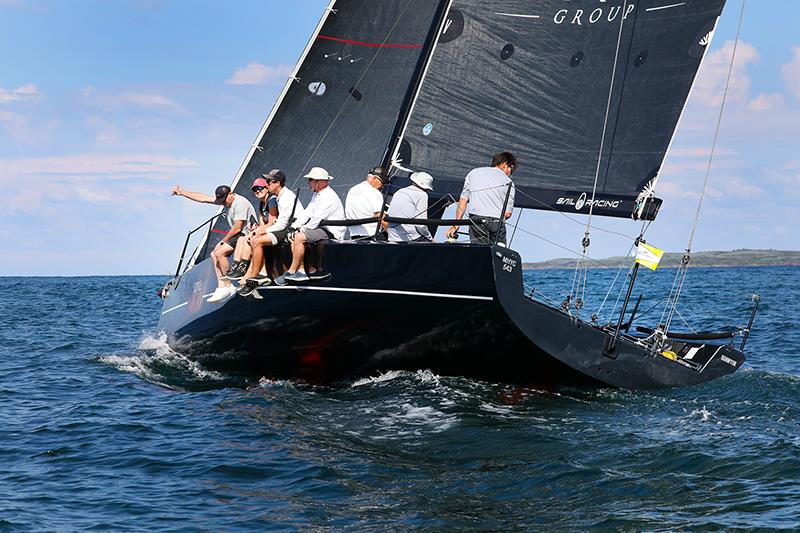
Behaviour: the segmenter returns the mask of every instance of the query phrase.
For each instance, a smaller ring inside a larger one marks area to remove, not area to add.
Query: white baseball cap
[[[334,178],[328,173],[328,171],[321,167],[314,167],[303,177],[310,179],[330,181]]]
[[[432,185],[433,181],[433,177],[429,174],[425,172],[416,172],[410,175],[410,180],[417,185],[422,188],[429,191],[433,190]]]

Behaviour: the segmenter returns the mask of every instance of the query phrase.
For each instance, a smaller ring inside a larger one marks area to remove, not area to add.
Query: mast
[[[441,0],[425,43],[424,53],[420,55],[413,81],[409,86],[402,105],[399,111],[398,118],[389,140],[386,151],[380,165],[389,173],[391,163],[394,159],[404,130],[413,108],[413,104],[421,86],[437,41],[442,32],[452,0]]]

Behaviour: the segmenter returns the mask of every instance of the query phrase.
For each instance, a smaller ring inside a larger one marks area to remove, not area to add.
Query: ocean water
[[[748,363],[737,374],[699,387],[653,392],[595,389],[547,390],[417,372],[394,372],[328,386],[220,374],[203,368],[168,348],[155,328],[161,304],[154,294],[165,277],[0,278],[0,530],[199,530],[222,531],[283,530],[515,530],[718,531],[800,529],[800,335],[796,322],[800,293],[800,268],[697,269],[690,272],[680,314],[697,329],[742,325],[748,320],[752,291],[764,298],[748,347]],[[572,271],[526,272],[526,283],[560,303],[572,280]],[[615,271],[591,271],[586,313],[597,311]],[[674,271],[643,272],[637,289],[665,293],[672,282]],[[658,297],[642,302],[643,321],[659,318]],[[611,317],[616,290],[599,316]]]

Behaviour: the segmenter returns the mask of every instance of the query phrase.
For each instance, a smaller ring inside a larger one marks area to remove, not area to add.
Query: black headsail
[[[281,168],[287,176],[287,186],[306,189],[304,175],[312,166],[323,166],[334,176],[333,187],[342,196],[350,186],[364,179],[368,170],[384,158],[403,107],[411,93],[426,58],[425,52],[433,42],[443,9],[443,2],[427,0],[338,0],[331,3],[282,94],[265,123],[234,182],[234,191],[254,200],[249,189],[253,179],[272,168]],[[227,230],[227,223],[220,219],[194,261],[202,260]]]
[[[653,186],[725,0],[472,0],[453,0],[395,155],[401,167],[427,171],[436,178],[437,190],[457,195],[469,169],[488,164],[492,153],[507,149],[516,153],[521,165],[513,177],[518,189],[516,206],[588,213],[596,176],[594,215],[631,217],[636,198]],[[660,201],[651,201],[641,218],[655,218]]]

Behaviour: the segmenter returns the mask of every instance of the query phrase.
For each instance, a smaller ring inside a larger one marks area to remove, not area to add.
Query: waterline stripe
[[[669,5],[660,6],[656,7],[646,8],[646,12],[661,10],[676,7],[682,6],[686,4],[686,2],[679,2],[681,3],[677,3]]]
[[[441,298],[462,299],[492,301],[493,297],[486,296],[440,293],[435,293],[397,290],[368,289],[336,287],[323,287],[294,285],[292,286],[279,286],[259,287],[259,290],[297,290],[295,291],[310,290],[340,292],[371,293],[376,294],[385,294],[434,297]],[[161,313],[163,315],[187,305],[188,301],[166,310]],[[203,298],[208,298],[212,293],[203,295]]]
[[[471,295],[422,292],[397,290],[379,289],[346,288],[342,287],[330,287],[308,286],[294,285],[292,286],[278,286],[260,287],[259,290],[273,290],[277,289],[294,290],[313,290],[322,291],[385,294],[436,297],[441,298],[466,299],[492,301],[494,297]]]
[[[535,18],[537,19],[541,17],[538,15],[531,15],[519,14],[507,13],[495,12],[494,14],[496,15],[512,17],[525,18]]]
[[[186,301],[161,313],[163,315],[164,315],[170,312],[185,306],[190,302]],[[206,298],[209,297],[214,293],[203,294],[202,298]]]

